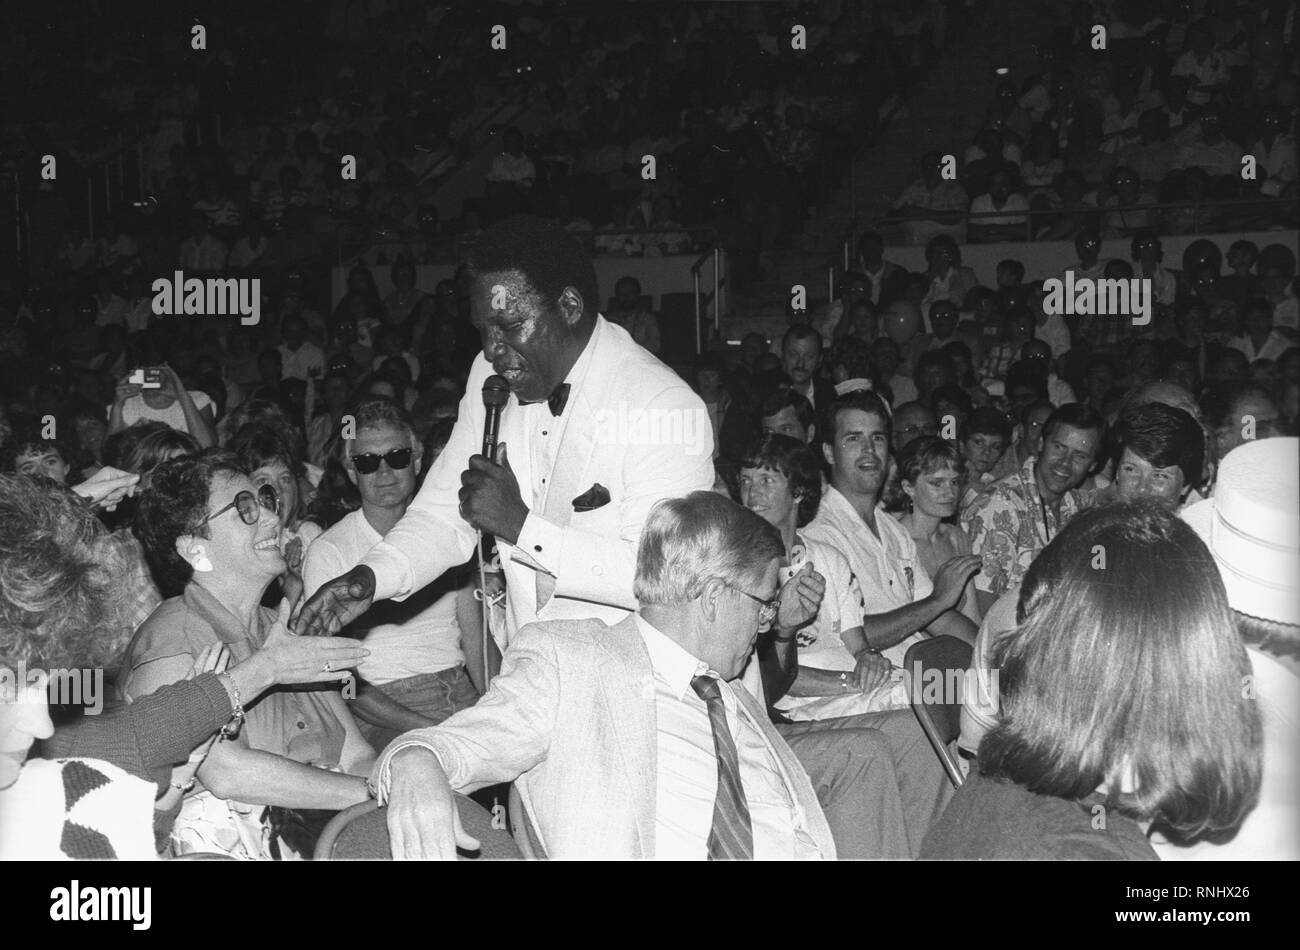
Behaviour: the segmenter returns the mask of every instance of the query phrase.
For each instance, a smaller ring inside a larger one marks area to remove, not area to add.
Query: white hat
[[[1233,610],[1259,618],[1289,625],[1300,625],[1300,438],[1268,438],[1248,442],[1232,450],[1221,462],[1212,498],[1187,507],[1180,515],[1208,546],[1218,566]]]

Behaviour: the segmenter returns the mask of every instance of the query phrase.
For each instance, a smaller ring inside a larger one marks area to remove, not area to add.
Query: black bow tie
[[[570,391],[570,384],[562,383],[557,386],[546,400],[547,405],[551,412],[552,416],[557,417],[561,415],[567,403]],[[519,405],[532,405],[542,402],[539,400],[534,402],[520,402]]]
[[[559,384],[548,398],[547,403],[552,415],[556,417],[561,415],[566,405],[570,390],[570,384],[566,383]]]

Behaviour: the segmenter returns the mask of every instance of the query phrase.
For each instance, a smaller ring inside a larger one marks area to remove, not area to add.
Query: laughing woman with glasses
[[[182,593],[164,602],[135,634],[117,681],[125,699],[133,701],[185,678],[199,653],[213,644],[226,644],[235,663],[254,653],[288,614],[259,606],[267,587],[286,569],[280,545],[279,495],[270,484],[256,486],[234,455],[216,450],[160,464],[138,507],[136,529],[157,572]],[[308,838],[280,835],[280,828],[299,827],[323,816],[292,816],[288,809],[333,812],[365,800],[370,793],[366,778],[374,755],[336,689],[272,690],[257,701],[244,697],[245,722],[238,734],[218,738],[195,774],[198,786],[188,790],[171,837],[175,852],[217,851],[245,858],[271,858],[285,850],[311,853]]]

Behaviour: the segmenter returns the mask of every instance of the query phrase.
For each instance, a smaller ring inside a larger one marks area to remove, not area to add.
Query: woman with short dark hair
[[[1151,500],[1177,510],[1202,482],[1205,451],[1204,433],[1199,423],[1184,411],[1159,403],[1149,403],[1129,409],[1122,414],[1114,430],[1112,456],[1115,462],[1114,489],[1117,499],[1123,501]]]
[[[261,649],[227,670],[230,654],[219,643],[197,655],[185,677],[131,706],[85,716],[54,731],[46,689],[36,688],[14,697],[0,678],[0,859],[152,858],[156,851],[152,824],[156,796],[168,792],[174,769],[221,728],[233,725],[240,700],[249,705],[271,685],[337,680],[367,652],[349,639],[294,638],[282,630],[269,637]],[[0,665],[10,670],[22,668],[94,676],[112,660],[98,631],[119,621],[121,567],[94,515],[69,492],[51,483],[0,474]],[[76,811],[72,791],[95,788],[98,807]],[[29,747],[41,739],[43,759],[27,759]],[[83,695],[83,701],[93,708],[105,697]],[[340,672],[322,672],[327,662]]]
[[[287,604],[277,612],[259,605],[267,588],[286,568],[279,546],[278,496],[271,484],[255,485],[235,455],[218,450],[160,464],[138,508],[136,529],[157,571],[183,589],[181,595],[165,601],[135,634],[123,665],[118,687],[125,697],[135,701],[185,677],[198,654],[212,644],[225,643],[237,662],[254,653],[287,618]],[[183,850],[221,851],[253,859],[272,855],[274,834],[259,821],[264,807],[336,811],[367,799],[367,774],[374,754],[336,691],[271,692],[248,708],[247,725],[237,738],[217,742],[196,774],[204,789],[187,797],[172,840]]]
[[[924,841],[921,857],[979,859],[1048,858],[1156,860],[1145,833],[1153,826],[1182,839],[1231,830],[1240,824],[1256,802],[1261,782],[1262,730],[1257,705],[1241,687],[1252,672],[1215,561],[1195,532],[1166,509],[1149,504],[1115,504],[1081,513],[1059,533],[1029,568],[1019,597],[1019,627],[1000,638],[994,650],[1003,718],[980,743],[976,767]]]
[[[826,591],[817,614],[806,626],[791,634],[797,643],[798,674],[774,706],[794,720],[816,720],[880,711],[905,705],[900,673],[869,644],[864,629],[865,604],[859,585],[845,556],[834,547],[797,533],[816,516],[822,493],[820,466],[812,448],[791,437],[771,432],[750,445],[740,460],[740,502],[779,530],[787,553],[781,562],[783,584],[808,564],[826,579]]]

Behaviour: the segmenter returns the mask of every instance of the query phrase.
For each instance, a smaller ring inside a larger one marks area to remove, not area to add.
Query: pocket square
[[[573,500],[572,504],[575,512],[587,512],[596,510],[610,503],[611,497],[608,489],[596,482],[591,488]]]

